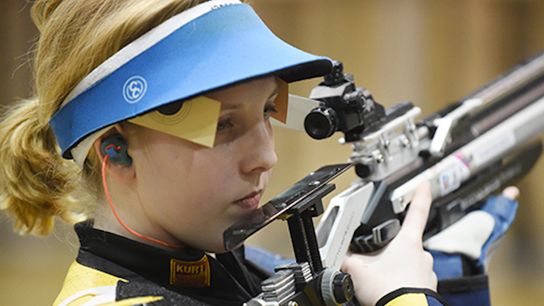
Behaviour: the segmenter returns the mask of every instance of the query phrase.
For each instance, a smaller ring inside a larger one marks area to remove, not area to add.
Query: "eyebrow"
[[[242,108],[243,104],[244,103],[237,103],[233,105],[226,105],[224,108],[222,107],[223,110],[234,110]],[[279,86],[276,84],[274,89],[268,97],[266,102],[268,103],[271,98],[278,94],[279,94]]]

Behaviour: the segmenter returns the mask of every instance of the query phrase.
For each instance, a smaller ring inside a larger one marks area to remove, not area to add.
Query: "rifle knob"
[[[334,306],[345,303],[353,299],[354,293],[354,289],[352,280],[350,274],[330,269],[326,269],[323,275],[321,282],[321,291],[322,297],[326,305]]]

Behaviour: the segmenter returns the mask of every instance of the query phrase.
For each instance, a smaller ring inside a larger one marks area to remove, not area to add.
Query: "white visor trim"
[[[240,0],[212,0],[193,7],[174,16],[159,25],[135,40],[120,50],[97,67],[90,73],[71,91],[63,102],[61,108],[85,91],[104,78],[137,56],[150,48],[186,24],[211,11],[219,7],[228,5],[241,4]]]

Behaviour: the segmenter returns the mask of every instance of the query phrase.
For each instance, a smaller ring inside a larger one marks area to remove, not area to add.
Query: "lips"
[[[260,199],[262,194],[262,190],[260,190],[251,193],[244,197],[240,199],[235,201],[234,203],[244,209],[250,210],[255,209],[259,206]]]

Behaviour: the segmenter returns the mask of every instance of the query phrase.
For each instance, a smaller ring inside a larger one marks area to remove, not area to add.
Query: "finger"
[[[507,198],[514,200],[518,197],[520,192],[518,188],[514,186],[508,186],[503,190],[502,195]]]
[[[353,255],[345,258],[341,266],[341,271],[349,273],[350,271],[354,271],[358,269],[362,269],[366,267],[366,265],[370,263],[376,259],[363,255],[355,254]]]
[[[381,249],[380,252],[377,252],[371,255],[365,254],[352,254],[348,256],[345,257],[343,261],[341,266],[342,266],[341,270],[345,272],[344,268],[351,268],[359,266],[366,266],[371,264],[377,261],[381,257],[377,256],[377,255],[381,253]]]
[[[341,266],[340,270],[343,272],[348,273],[353,269],[353,267],[357,265],[356,260],[351,256],[349,256],[345,258],[342,263]]]
[[[432,198],[430,185],[427,181],[418,186],[415,192],[406,216],[402,227],[401,232],[407,232],[411,235],[414,235],[414,237],[419,239],[422,237],[426,224],[428,217],[429,211],[431,206]]]

